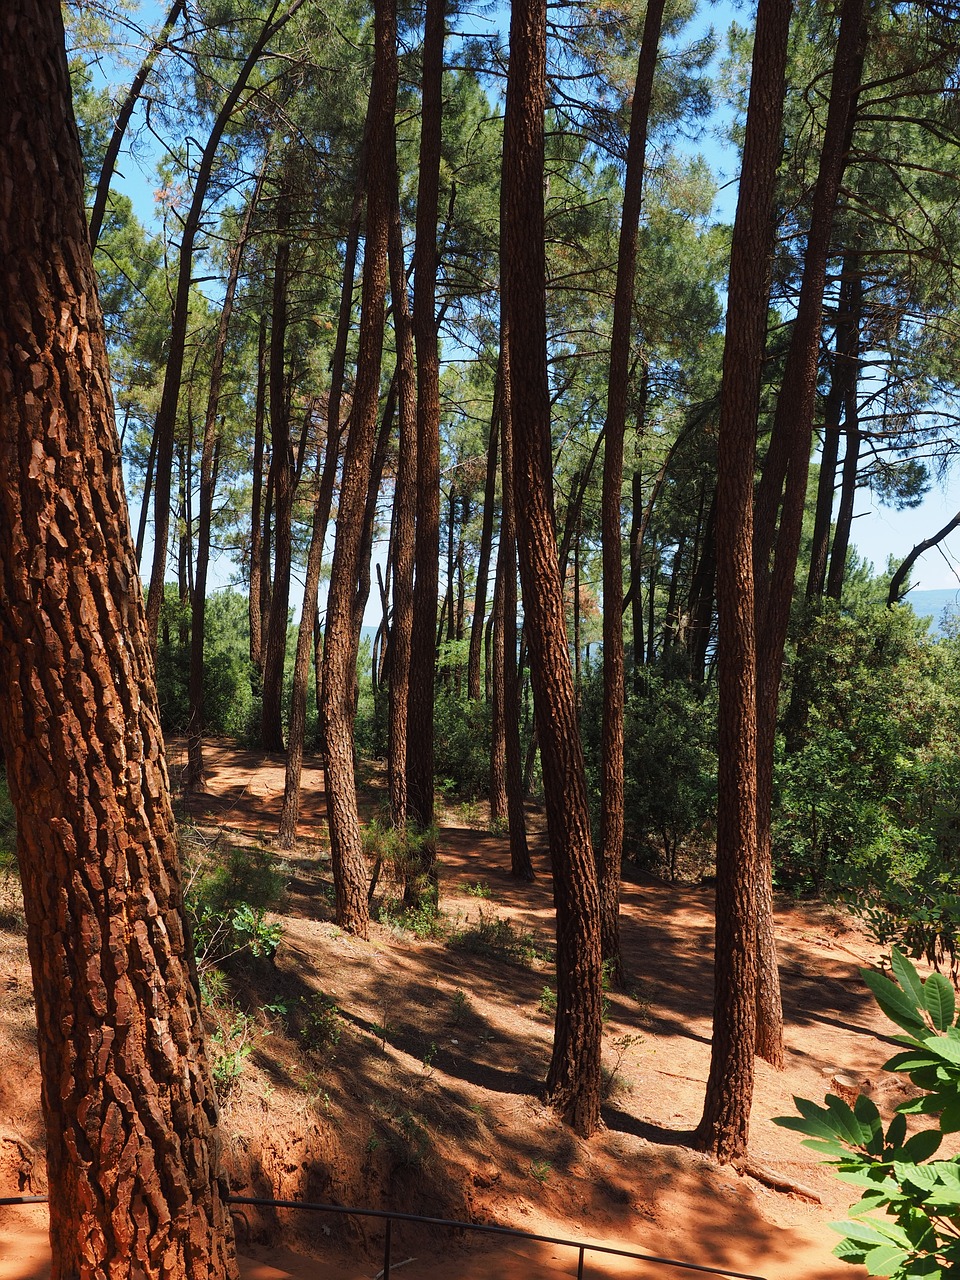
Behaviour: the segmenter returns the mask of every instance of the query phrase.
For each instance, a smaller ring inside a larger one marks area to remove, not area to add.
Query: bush
[[[860,971],[883,1011],[904,1033],[894,1038],[906,1048],[884,1064],[884,1069],[905,1075],[922,1094],[901,1104],[885,1132],[875,1103],[861,1094],[853,1108],[836,1096],[827,1095],[825,1107],[796,1098],[800,1117],[780,1117],[773,1122],[808,1135],[804,1144],[826,1154],[842,1179],[861,1189],[861,1200],[850,1209],[851,1220],[832,1225],[845,1237],[833,1252],[845,1261],[866,1267],[870,1274],[904,1280],[915,1277],[938,1278],[960,1274],[960,1237],[955,1226],[960,1215],[960,1156],[934,1161],[943,1135],[960,1131],[960,1025],[952,986],[938,973],[922,981],[914,967],[896,948],[891,959],[898,983],[871,971]],[[924,1129],[907,1138],[907,1114],[938,1115],[937,1128]],[[886,1218],[872,1216],[881,1209]]]
[[[219,855],[217,845],[185,844],[182,854],[186,870],[185,909],[192,928],[194,949],[201,975],[208,968],[218,966],[239,953],[245,952],[257,957],[272,957],[281,939],[283,925],[267,922],[266,912],[278,903],[283,893],[285,868],[269,851],[256,847],[234,847]]]
[[[808,621],[798,646],[792,698],[776,763],[773,839],[777,883],[796,889],[882,899],[888,889],[909,891],[956,871],[956,834],[960,818],[960,774],[956,726],[960,705],[956,642],[929,640],[910,609],[863,606],[851,614],[829,605]]]

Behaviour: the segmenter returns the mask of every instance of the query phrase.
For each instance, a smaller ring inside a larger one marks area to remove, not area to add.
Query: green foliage
[[[5,774],[0,771],[0,877],[17,872],[17,824]]]
[[[266,912],[278,903],[284,889],[285,867],[268,851],[258,847],[233,847],[221,856],[217,847],[192,843],[184,846],[183,855],[187,876],[185,906],[192,930],[195,953],[201,974],[240,953],[247,953],[257,957],[272,957],[281,941],[283,928],[279,922],[268,922]]]
[[[441,681],[436,690],[434,718],[435,754],[439,778],[447,780],[446,789],[466,800],[488,796],[490,781],[490,706],[484,701],[471,701],[453,689],[447,688]]]
[[[903,895],[953,877],[956,870],[956,828],[960,818],[960,773],[956,725],[960,708],[959,647],[951,640],[931,641],[910,609],[863,604],[850,613],[829,604],[806,622],[798,643],[793,693],[776,764],[773,841],[777,881],[781,885],[850,897],[866,916],[882,907],[892,919],[898,916]],[[906,931],[890,933],[918,954]]]
[[[243,1071],[245,1063],[254,1048],[255,1021],[251,1016],[241,1011],[235,1011],[229,1023],[223,1023],[210,1035],[211,1051],[211,1070],[218,1099],[223,1102],[236,1085]]]
[[[845,1236],[834,1252],[845,1261],[865,1266],[869,1274],[904,1280],[914,1277],[945,1277],[960,1274],[960,1241],[955,1224],[960,1216],[960,1156],[934,1160],[944,1134],[960,1131],[960,1029],[953,986],[937,972],[922,980],[909,960],[896,947],[891,955],[895,981],[873,971],[860,970],[882,1010],[903,1033],[894,1038],[906,1047],[886,1062],[883,1069],[905,1075],[921,1094],[900,1104],[886,1131],[874,1102],[861,1094],[853,1108],[836,1096],[826,1095],[826,1106],[795,1098],[800,1117],[780,1117],[773,1122],[806,1135],[805,1145],[823,1153],[837,1169],[839,1178],[859,1188],[862,1198],[850,1209],[851,1219],[833,1226]],[[907,1135],[907,1114],[938,1116],[938,1126]],[[886,1218],[872,1216],[881,1209]]]
[[[703,842],[712,828],[716,792],[716,702],[712,691],[702,692],[683,679],[670,679],[645,669],[642,692],[630,692],[625,711],[625,851],[643,865],[662,865],[673,879],[677,873],[679,852],[694,837]],[[583,705],[583,735],[595,803],[599,803],[600,720],[601,678],[599,673],[586,684]]]
[[[344,1021],[337,1003],[326,994],[318,992],[313,997],[301,997],[299,1016],[299,1034],[306,1047],[315,1054],[330,1055],[340,1042],[344,1026]]]
[[[543,957],[533,935],[528,932],[519,933],[508,918],[486,916],[481,908],[475,921],[458,928],[451,935],[447,946],[453,949],[489,958],[526,966]]]
[[[249,726],[253,709],[250,673],[248,608],[246,598],[237,591],[226,589],[208,597],[205,612],[204,639],[204,729],[212,736],[243,737]],[[157,685],[163,729],[168,733],[184,733],[189,717],[190,614],[188,606],[178,599],[175,587],[168,584],[163,605],[161,634],[157,654]]]

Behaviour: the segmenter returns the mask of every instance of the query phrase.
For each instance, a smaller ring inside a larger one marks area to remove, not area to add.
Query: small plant
[[[455,1025],[459,1025],[470,1010],[469,998],[462,989],[457,988],[452,998],[452,1020]]]
[[[421,940],[441,938],[446,936],[447,922],[435,903],[429,899],[424,899],[417,906],[406,907],[399,899],[390,899],[383,902],[375,909],[374,914],[380,923],[397,932],[409,932]]]
[[[492,817],[487,825],[487,831],[491,836],[500,837],[506,836],[509,832],[509,821],[507,817],[499,816]]]
[[[481,825],[482,819],[481,808],[480,803],[476,800],[468,800],[459,804],[456,809],[457,815],[463,825],[470,827],[476,827]]]
[[[853,1107],[834,1095],[827,1095],[825,1107],[803,1099],[794,1099],[801,1116],[781,1117],[773,1122],[807,1135],[804,1144],[825,1154],[841,1179],[860,1188],[861,1200],[850,1209],[851,1219],[833,1226],[844,1235],[834,1254],[848,1262],[865,1266],[870,1274],[908,1280],[916,1276],[937,1278],[960,1275],[960,1156],[934,1161],[943,1134],[960,1132],[960,1020],[951,983],[938,972],[923,980],[903,953],[894,947],[890,961],[897,982],[872,971],[860,970],[881,1009],[904,1032],[894,1038],[906,1048],[886,1062],[883,1069],[904,1074],[923,1094],[900,1104],[886,1132],[874,1102],[861,1094]],[[907,1138],[907,1114],[938,1115],[938,1127],[924,1129]],[[877,1210],[884,1210],[886,1218],[872,1216]]]
[[[552,1165],[549,1161],[543,1160],[536,1160],[531,1162],[528,1172],[530,1176],[543,1187],[548,1181],[552,1172]]]
[[[478,881],[473,883],[465,882],[463,886],[465,893],[473,897],[484,899],[489,899],[492,892],[489,885],[484,881]]]
[[[615,1052],[613,1064],[605,1072],[605,1086],[606,1096],[610,1096],[619,1088],[623,1091],[629,1091],[619,1073],[627,1053],[634,1047],[643,1043],[644,1037],[638,1034],[625,1034],[613,1040],[613,1048]]]
[[[453,948],[477,955],[527,966],[542,957],[535,943],[533,935],[528,932],[522,934],[518,933],[509,919],[486,916],[481,908],[476,921],[454,931],[448,945]]]
[[[423,1056],[422,1060],[424,1069],[427,1074],[432,1074],[433,1066],[436,1060],[438,1053],[438,1048],[435,1042],[431,1041]]]
[[[185,907],[190,920],[198,969],[202,973],[244,951],[257,957],[273,957],[282,938],[282,924],[266,920],[266,911],[277,903],[283,892],[287,868],[265,849],[241,847],[229,849],[224,857],[219,853],[216,840],[211,844],[195,841],[184,844],[183,853],[187,873]]]
[[[243,1071],[246,1060],[253,1051],[254,1020],[247,1014],[237,1010],[229,1026],[219,1026],[211,1036],[211,1072],[218,1097],[222,1103],[233,1089]]]
[[[343,1032],[344,1022],[338,1006],[332,998],[321,992],[311,997],[300,997],[301,1013],[300,1036],[309,1050],[315,1053],[326,1054],[331,1053],[339,1043]]]
[[[548,985],[543,986],[538,1003],[538,1010],[542,1015],[555,1016],[557,1008],[557,996],[555,991]]]

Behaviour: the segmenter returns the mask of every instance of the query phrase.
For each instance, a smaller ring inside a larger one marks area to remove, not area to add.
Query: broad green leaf
[[[840,1160],[849,1155],[849,1149],[835,1139],[807,1138],[800,1144],[809,1148]]]
[[[922,1162],[930,1158],[939,1147],[942,1139],[941,1133],[933,1129],[926,1129],[915,1134],[906,1141],[898,1153],[902,1162],[914,1164]]]
[[[772,1121],[779,1126],[815,1137],[834,1138],[839,1136],[837,1127],[818,1117],[805,1118],[801,1117],[777,1117]]]
[[[870,1136],[870,1130],[863,1130],[854,1112],[848,1104],[836,1095],[828,1094],[826,1100],[828,1109],[835,1123],[835,1130],[843,1140],[847,1141],[854,1146],[866,1146]]]
[[[922,982],[913,964],[898,948],[894,947],[891,956],[892,967],[894,974],[907,996],[913,1000],[914,1006],[918,1009],[924,1005]]]
[[[901,1146],[906,1136],[906,1118],[903,1114],[899,1113],[893,1117],[887,1130],[886,1137],[886,1144],[891,1147],[898,1148]]]
[[[930,1036],[925,1039],[926,1046],[936,1057],[953,1065],[960,1065],[960,1041],[943,1036]]]
[[[885,976],[867,969],[860,969],[863,980],[873,993],[882,1011],[897,1025],[912,1035],[916,1035],[925,1031],[925,1025],[916,1005],[900,987]]]
[[[951,983],[939,973],[932,973],[923,984],[924,1005],[930,1015],[936,1029],[942,1032],[952,1025],[955,1012],[955,995]]]
[[[840,1223],[830,1223],[831,1227],[841,1232],[850,1238],[870,1246],[893,1242],[903,1248],[908,1248],[911,1242],[909,1238],[903,1230],[895,1225],[881,1221],[869,1222],[861,1220],[853,1221],[848,1220]]]
[[[844,1239],[833,1250],[834,1256],[854,1265],[862,1264],[864,1260],[866,1251],[864,1247],[848,1239]]]
[[[906,1163],[898,1160],[894,1162],[894,1174],[901,1184],[909,1186],[921,1192],[930,1191],[938,1182],[938,1175],[936,1169],[933,1165],[920,1165],[913,1163]]]
[[[864,1094],[860,1094],[855,1101],[854,1113],[860,1125],[866,1150],[872,1155],[881,1155],[883,1148],[883,1128],[880,1114],[876,1106],[871,1099]]]
[[[864,1262],[869,1275],[888,1277],[892,1275],[909,1260],[909,1254],[891,1244],[885,1244],[866,1252]]]
[[[882,1066],[882,1070],[892,1072],[910,1072],[930,1068],[936,1065],[936,1060],[931,1052],[924,1050],[905,1050],[888,1059]]]
[[[947,1103],[942,1110],[940,1118],[940,1125],[942,1133],[951,1133],[960,1131],[960,1096]]]

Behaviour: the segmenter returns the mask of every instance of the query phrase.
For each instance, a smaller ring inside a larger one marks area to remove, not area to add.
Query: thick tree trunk
[[[756,888],[756,669],[753,555],[753,479],[772,252],[773,208],[777,170],[782,148],[781,130],[787,48],[792,5],[790,0],[759,0],[743,160],[731,254],[718,447],[717,530],[717,597],[719,621],[719,772],[714,1015],[711,1060],[703,1112],[697,1132],[699,1143],[723,1162],[742,1158],[746,1152],[753,1090],[757,979]]]
[[[642,194],[648,121],[665,1],[648,0],[632,106],[620,233],[609,368],[601,517],[603,572],[603,704],[601,734],[601,820],[598,865],[602,917],[601,926],[602,952],[612,980],[619,985],[623,976],[619,929],[619,910],[624,830],[624,753],[623,730],[625,695],[624,679],[622,513],[623,459],[629,379],[632,314],[635,296],[636,250]]]
[[[589,1136],[600,1124],[601,967],[598,887],[590,834],[589,813],[564,615],[563,581],[557,556],[551,487],[550,402],[547,382],[543,195],[546,25],[546,0],[514,0],[511,13],[510,58],[505,117],[502,194],[503,300],[512,383],[512,418],[525,426],[515,440],[514,490],[521,578],[543,772],[557,920],[557,1007],[553,1051],[547,1082],[547,1099],[579,1134]]]
[[[380,176],[392,153],[397,80],[395,12],[391,0],[383,0],[375,6],[375,56],[369,112],[370,179],[367,190],[367,214],[358,359],[351,423],[343,469],[336,538],[328,597],[321,700],[326,756],[328,814],[338,924],[347,931],[365,938],[368,932],[369,907],[355,783],[353,733],[355,713],[356,666],[361,618],[357,609],[357,588],[378,411],[387,269],[390,197]]]
[[[18,824],[23,891],[36,1002],[48,1163],[53,1280],[137,1275],[149,1280],[220,1279],[237,1275],[226,1189],[217,1169],[215,1096],[205,1057],[196,975],[185,936],[181,882],[139,578],[128,521],[102,328],[85,222],[79,140],[72,116],[60,5],[52,0],[24,0],[5,15],[0,55],[0,254],[5,275],[0,300],[0,732]]]

